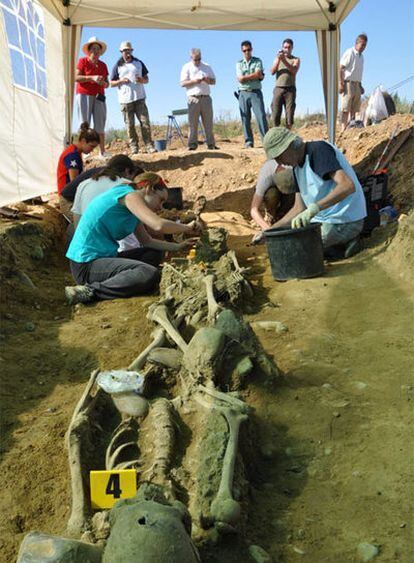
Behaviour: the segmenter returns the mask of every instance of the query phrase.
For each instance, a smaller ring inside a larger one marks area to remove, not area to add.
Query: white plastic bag
[[[101,372],[97,378],[97,384],[106,392],[110,394],[116,394],[129,392],[133,392],[137,394],[142,394],[144,383],[144,378],[137,371],[117,370],[110,370],[112,371]]]
[[[377,86],[374,90],[369,99],[365,117],[366,120],[370,120],[373,122],[378,122],[388,117],[388,113],[382,91],[381,86]]]

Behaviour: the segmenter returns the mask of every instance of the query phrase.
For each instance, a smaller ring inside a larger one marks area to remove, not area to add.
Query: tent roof
[[[343,21],[359,0],[335,0],[331,2],[324,0],[258,0],[254,2],[246,0],[145,0],[141,3],[137,0],[122,0],[122,3],[116,4],[111,0],[40,0],[41,4],[62,21],[69,20],[72,25],[121,28],[128,27],[171,29],[226,30],[285,30],[308,31],[329,29],[330,24],[338,25]]]

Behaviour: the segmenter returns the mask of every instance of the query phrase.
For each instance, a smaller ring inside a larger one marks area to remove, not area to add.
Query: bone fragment
[[[242,268],[239,264],[235,252],[232,250],[228,252],[228,255],[232,261],[235,268],[235,278],[238,282],[242,283],[248,295],[251,297],[253,296],[253,290],[251,285],[245,277],[244,274],[249,271],[250,268]]]
[[[81,451],[81,446],[82,428],[86,423],[86,419],[85,412],[92,399],[91,392],[100,370],[93,371],[82,395],[76,406],[66,434],[65,440],[68,451],[69,464],[71,480],[72,502],[71,512],[67,527],[68,534],[79,536],[86,524],[88,508],[83,481],[80,455]]]
[[[162,304],[155,304],[149,307],[147,318],[159,324],[183,352],[188,348],[186,343],[170,320],[168,316],[168,310],[166,306]]]
[[[106,467],[107,470],[111,470],[115,468],[117,464],[117,460],[122,451],[127,448],[132,446],[136,446],[136,443],[133,441],[129,441],[118,446],[109,458],[108,463]]]
[[[203,278],[203,283],[205,284],[207,293],[208,313],[208,320],[211,322],[215,320],[215,318],[221,310],[221,309],[214,296],[214,275],[209,274]]]
[[[211,513],[216,521],[223,522],[230,525],[234,525],[239,519],[241,514],[241,508],[239,503],[234,500],[232,493],[235,461],[237,456],[239,429],[242,422],[248,418],[249,407],[242,401],[234,397],[216,390],[211,385],[207,386],[198,385],[199,394],[196,396],[196,400],[205,406],[218,410],[226,419],[229,429],[229,437],[223,461],[223,469],[218,493],[217,494],[211,505]]]
[[[145,364],[147,358],[152,349],[163,345],[165,341],[165,331],[159,326],[152,334],[153,340],[135,360],[128,366],[128,370],[133,371],[139,371]]]

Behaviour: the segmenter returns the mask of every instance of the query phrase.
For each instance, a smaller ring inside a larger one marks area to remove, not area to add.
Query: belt
[[[345,80],[343,81],[346,83],[356,83],[360,84],[361,82],[361,81]]]
[[[207,97],[210,95],[198,95],[190,94],[191,97],[195,97],[199,98],[203,97]]]

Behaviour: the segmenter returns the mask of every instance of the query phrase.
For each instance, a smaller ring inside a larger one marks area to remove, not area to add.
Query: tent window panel
[[[30,53],[30,48],[28,36],[28,30],[26,24],[21,21],[19,21],[19,25],[21,41],[21,47],[24,53]]]
[[[35,57],[36,59],[36,41],[34,33],[30,30],[29,35],[30,51],[34,59]]]
[[[37,40],[36,42],[37,46],[37,52],[36,61],[39,66],[43,68],[45,68],[45,46],[42,40],[38,39]]]
[[[9,45],[12,45],[16,47],[20,48],[20,39],[18,26],[16,18],[6,10],[2,9],[3,12],[5,24],[8,40]]]
[[[26,75],[27,79],[26,86],[30,89],[32,90],[36,90],[36,82],[35,71],[33,61],[26,57],[24,57],[25,66],[26,70]]]
[[[18,12],[21,18],[24,20],[26,15],[25,14],[23,3],[23,1],[19,0],[17,0],[15,3],[18,8]]]
[[[47,99],[47,82],[45,69],[46,65],[45,44],[45,33],[43,21],[43,10],[31,0],[0,0],[0,7],[3,11],[12,69],[14,84],[25,88]]]
[[[25,69],[23,55],[19,52],[14,50],[10,50],[11,60],[13,75],[14,84],[26,87],[26,82]]]

